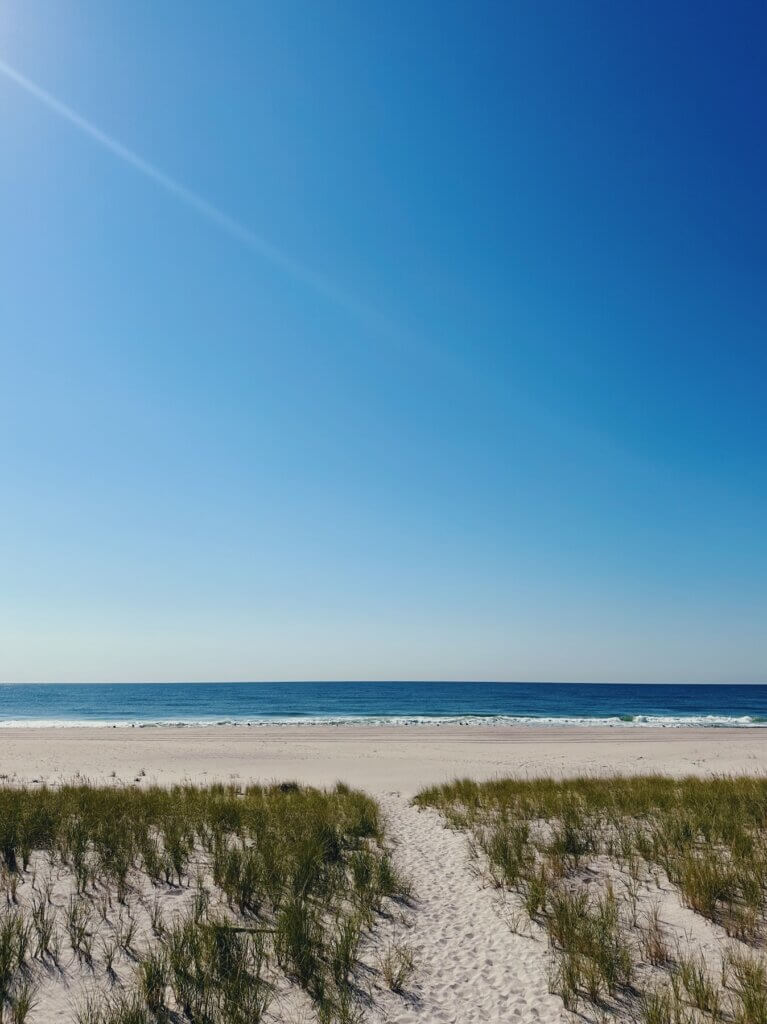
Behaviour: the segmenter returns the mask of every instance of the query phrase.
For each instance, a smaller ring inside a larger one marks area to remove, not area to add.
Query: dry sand
[[[29,781],[70,779],[77,774],[92,781],[131,780],[143,770],[145,782],[168,784],[185,779],[202,784],[216,780],[262,781],[293,779],[305,784],[330,785],[339,779],[375,794],[395,791],[409,797],[425,786],[463,776],[481,779],[512,774],[521,776],[550,775],[561,777],[580,773],[645,772],[684,773],[767,772],[767,729],[671,729],[632,727],[464,727],[452,726],[353,727],[349,726],[265,727],[0,729],[0,776]]]
[[[388,941],[405,941],[415,950],[417,971],[405,995],[395,995],[371,980],[373,1003],[366,1015],[371,1024],[495,1024],[502,1021],[537,1021],[546,1024],[574,1019],[548,990],[550,955],[542,933],[514,934],[496,890],[482,882],[463,835],[445,829],[437,812],[413,809],[408,798],[425,785],[465,775],[479,779],[512,774],[521,776],[651,772],[704,774],[732,772],[763,773],[767,768],[767,730],[666,730],[641,728],[419,727],[220,727],[193,729],[74,729],[0,730],[0,775],[10,782],[53,782],[78,776],[97,782],[119,782],[141,786],[153,783],[286,780],[326,786],[340,779],[376,794],[385,809],[399,865],[409,875],[418,899],[409,911],[384,923],[364,957],[373,966]],[[719,929],[681,907],[677,895],[666,886],[663,915],[671,934],[685,932],[713,963],[725,937]],[[71,1019],[72,985],[61,986],[54,980],[47,984],[33,1021],[43,1024]],[[310,1020],[311,1016],[295,1015],[288,1003],[275,1008],[274,1021]]]

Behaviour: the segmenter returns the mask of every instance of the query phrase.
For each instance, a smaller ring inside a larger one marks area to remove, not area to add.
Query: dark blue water
[[[767,723],[767,685],[664,685],[440,682],[308,683],[22,685],[0,685],[0,725],[148,725],[166,723],[185,725],[316,721],[342,723],[361,720],[372,724],[387,721],[414,723],[427,720],[498,724],[521,722],[558,724],[607,722],[614,724],[745,726]]]

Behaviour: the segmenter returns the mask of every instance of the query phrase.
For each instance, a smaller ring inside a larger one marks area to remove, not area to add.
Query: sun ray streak
[[[384,326],[380,314],[340,288],[332,281],[283,251],[198,194],[175,179],[103,130],[0,58],[0,73],[42,104],[95,142],[221,230],[272,265],[364,321],[370,326],[379,329]]]

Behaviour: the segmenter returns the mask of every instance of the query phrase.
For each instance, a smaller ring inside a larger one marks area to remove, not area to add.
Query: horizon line
[[[490,685],[559,686],[767,686],[767,680],[759,681],[654,681],[638,680],[622,681],[590,680],[458,679],[412,679],[404,678],[382,679],[358,679],[350,677],[337,679],[262,679],[210,680],[148,680],[64,681],[38,680],[21,682],[4,680],[0,681],[0,687],[9,686],[257,686],[280,685]]]

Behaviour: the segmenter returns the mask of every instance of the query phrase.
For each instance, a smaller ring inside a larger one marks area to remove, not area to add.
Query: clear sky
[[[767,681],[767,137],[765,127],[767,7],[760,3],[522,3],[104,0],[4,0],[0,6],[0,681],[402,678],[646,681]]]

